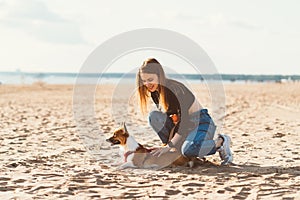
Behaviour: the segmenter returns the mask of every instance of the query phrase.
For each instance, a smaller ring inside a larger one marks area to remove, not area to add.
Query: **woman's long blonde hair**
[[[140,107],[142,113],[145,114],[147,113],[148,101],[149,96],[150,98],[150,93],[147,89],[145,85],[144,86],[143,81],[141,78],[141,73],[156,74],[158,77],[159,82],[158,85],[158,91],[160,95],[159,98],[159,103],[166,112],[168,105],[166,101],[165,88],[166,78],[165,73],[163,69],[161,64],[155,59],[153,58],[148,58],[150,59],[145,60],[142,65],[139,69],[136,78],[136,82],[138,90],[139,103]]]

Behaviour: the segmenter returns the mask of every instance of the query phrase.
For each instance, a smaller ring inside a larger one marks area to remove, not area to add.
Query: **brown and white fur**
[[[144,147],[135,140],[133,136],[129,135],[125,123],[124,123],[122,127],[118,129],[113,132],[113,136],[107,139],[106,141],[111,143],[111,145],[119,145],[120,149],[120,154],[122,161],[121,165],[119,167],[120,169],[129,168],[159,168],[171,165],[176,166],[183,166],[188,165],[192,167],[194,163],[193,161],[183,156],[177,151],[171,152],[166,153],[159,157],[153,156],[149,153],[154,149],[148,149]]]

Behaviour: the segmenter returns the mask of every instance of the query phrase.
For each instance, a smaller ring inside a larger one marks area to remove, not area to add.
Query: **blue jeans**
[[[202,109],[190,115],[190,120],[199,125],[195,129],[191,131],[185,139],[181,148],[182,154],[187,157],[198,157],[203,158],[204,156],[211,155],[216,153],[215,141],[213,140],[216,128],[215,124],[208,113],[207,109]],[[164,113],[157,111],[152,111],[149,116],[149,122],[152,127],[159,136],[163,143],[167,143],[168,141],[170,131],[174,125],[171,119]]]

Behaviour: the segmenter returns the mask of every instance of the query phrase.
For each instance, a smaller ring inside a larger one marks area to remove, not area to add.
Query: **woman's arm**
[[[169,88],[167,89],[169,93],[168,95],[169,105],[169,111],[171,111],[167,114],[171,114],[176,113],[174,110],[178,110],[179,107],[179,113],[177,112],[179,115],[175,116],[175,118],[177,122],[178,128],[175,129],[176,132],[171,140],[168,144],[168,145],[162,148],[159,148],[152,152],[152,155],[159,156],[169,151],[170,149],[175,147],[178,151],[180,149],[186,137],[190,131],[194,129],[195,124],[190,121],[189,113],[189,109],[190,109],[195,100],[195,97],[192,92],[181,83],[177,82],[178,81],[169,80],[169,85],[168,83]],[[173,119],[173,115],[169,116]]]
[[[169,147],[173,148],[175,147],[176,149],[180,148],[182,144],[184,139],[182,138],[183,136],[181,134],[175,133],[174,136],[168,144]]]

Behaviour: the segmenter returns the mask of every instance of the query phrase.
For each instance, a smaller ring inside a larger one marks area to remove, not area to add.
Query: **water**
[[[41,82],[49,84],[75,84],[77,79],[78,74],[76,73],[30,73],[10,72],[0,72],[0,82],[3,84],[32,84],[37,82]],[[105,74],[107,75],[101,77],[100,75],[92,74],[86,74],[82,76],[86,82],[96,82],[100,81],[100,83],[116,83],[122,78],[121,74],[117,76],[113,74]]]
[[[246,81],[257,82],[280,82],[283,80],[293,81],[294,80],[300,80],[300,76],[298,75],[285,76],[281,75],[230,75],[226,74],[216,75],[210,75],[188,74],[167,74],[167,77],[173,78],[180,81],[184,82],[186,81],[190,83],[200,83],[206,81],[211,81],[220,80],[221,76],[223,83],[227,83],[231,82],[238,83],[245,83]],[[41,82],[49,84],[75,84],[78,77],[78,73],[36,73],[14,72],[0,72],[0,80],[1,84],[32,84],[37,82]],[[97,83],[101,84],[108,83],[135,83],[135,74],[113,73],[105,73],[103,74],[82,74],[81,76],[85,81],[87,83]]]

